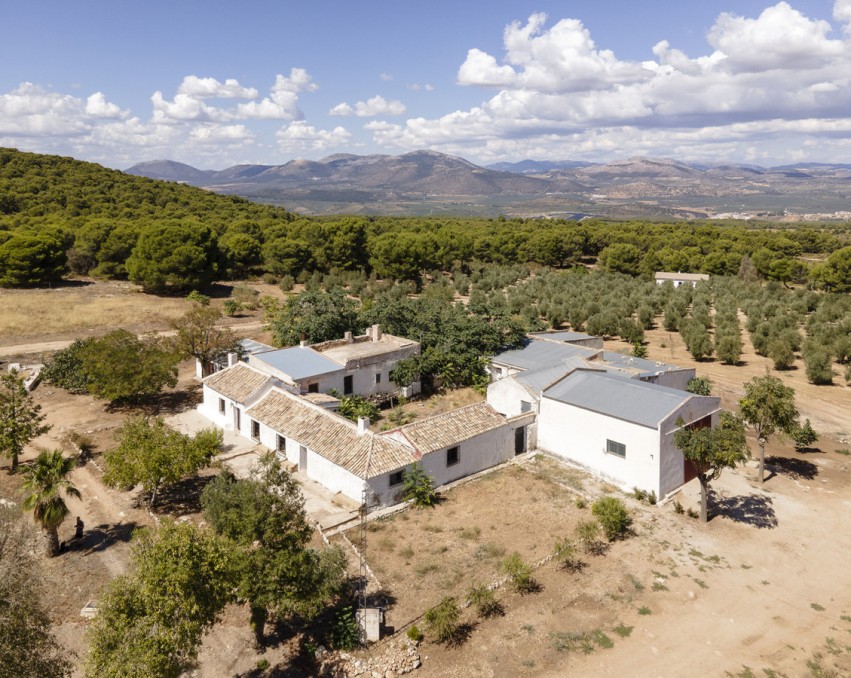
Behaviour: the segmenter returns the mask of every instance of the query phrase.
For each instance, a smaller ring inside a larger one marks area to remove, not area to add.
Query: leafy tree
[[[770,342],[768,349],[768,357],[773,361],[775,370],[787,370],[791,368],[794,363],[795,357],[791,345],[782,338],[778,338]]]
[[[35,403],[24,386],[24,380],[14,371],[0,375],[0,451],[11,459],[11,473],[17,472],[19,456],[30,441],[50,430],[51,426],[43,423],[47,415],[41,413],[41,406]]]
[[[340,415],[357,422],[359,418],[364,417],[368,418],[370,423],[374,423],[380,418],[380,412],[378,406],[374,403],[358,395],[350,395],[341,397],[340,405],[337,411]]]
[[[248,604],[257,646],[263,646],[265,624],[270,615],[282,617],[292,613],[310,617],[316,614],[324,603],[338,593],[345,570],[345,557],[339,549],[333,548],[319,552],[307,546],[313,531],[307,520],[300,488],[294,478],[281,468],[274,455],[270,453],[263,457],[248,479],[238,480],[226,472],[221,474],[205,488],[201,500],[205,516],[215,531],[233,542],[242,564],[239,573],[238,598]]]
[[[685,459],[692,464],[695,469],[701,488],[700,519],[703,523],[708,521],[707,503],[710,483],[718,478],[725,468],[732,468],[750,458],[742,421],[730,413],[722,412],[719,423],[715,428],[690,429],[682,426],[675,434],[674,443],[682,452]]]
[[[179,524],[166,520],[155,530],[136,532],[128,574],[113,579],[100,601],[98,615],[89,630],[90,651],[86,664],[86,675],[128,678],[145,675],[177,678],[196,656],[204,633],[215,623],[226,604],[232,600],[237,577],[238,562],[229,542],[223,538],[189,524]]]
[[[438,502],[438,496],[434,488],[434,481],[419,464],[416,464],[409,469],[406,469],[403,474],[403,485],[402,496],[405,501],[410,501],[418,508],[432,507]]]
[[[616,497],[605,496],[594,501],[591,507],[592,513],[598,520],[609,542],[624,537],[632,524],[632,519],[623,501]]]
[[[641,250],[635,245],[628,243],[615,243],[607,247],[600,252],[599,260],[605,271],[623,273],[630,275],[638,275],[641,258]]]
[[[89,392],[112,403],[130,402],[159,393],[166,386],[174,387],[177,383],[177,364],[180,358],[176,353],[164,347],[162,342],[155,338],[140,338],[120,328],[99,339],[92,341],[79,349],[79,358]]]
[[[357,319],[356,306],[355,302],[347,298],[341,290],[335,290],[331,292],[307,291],[289,298],[282,307],[274,309],[268,318],[276,345],[281,346],[297,345],[302,339],[313,343],[342,338],[346,331],[355,331]]]
[[[25,496],[22,505],[25,510],[32,510],[34,519],[47,534],[47,552],[50,557],[55,557],[59,552],[58,528],[69,514],[64,496],[80,498],[80,493],[68,478],[77,461],[72,458],[64,458],[61,450],[42,450],[32,465],[25,468],[22,486]]]
[[[398,361],[390,373],[390,378],[393,383],[400,388],[410,386],[413,382],[418,380],[420,376],[419,371],[419,359],[416,357],[410,357]]]
[[[804,424],[796,428],[792,434],[796,450],[801,451],[807,449],[818,440],[819,436],[813,428],[809,419],[807,418]]]
[[[157,293],[180,291],[205,288],[215,279],[218,272],[218,253],[216,237],[209,227],[187,221],[176,223],[162,223],[150,226],[142,232],[126,264],[130,280],[143,286],[146,291]]]
[[[755,377],[745,385],[745,395],[738,403],[743,420],[756,432],[760,447],[759,476],[760,482],[764,482],[764,467],[765,445],[770,436],[777,431],[789,434],[793,433],[798,422],[799,414],[794,401],[794,389],[784,385],[778,378],[767,375],[763,377]]]
[[[0,242],[0,287],[15,287],[39,285],[60,280],[65,271],[66,256],[62,241],[49,235],[15,234],[4,242]]]
[[[814,268],[813,277],[826,289],[833,292],[843,293],[851,291],[851,245],[837,250],[831,254],[823,265]]]
[[[88,380],[83,361],[83,354],[86,348],[96,341],[94,338],[76,339],[70,346],[55,353],[42,370],[41,375],[43,380],[74,394],[84,394],[88,392]]]
[[[176,353],[181,356],[194,358],[201,362],[206,377],[208,366],[216,359],[230,352],[240,353],[239,340],[231,329],[218,326],[222,316],[218,308],[194,303],[183,317],[173,322],[172,326],[176,333],[173,339],[173,345]]]
[[[694,377],[688,381],[686,390],[691,393],[703,396],[710,396],[712,391],[712,383],[710,379],[706,377]]]
[[[738,364],[742,350],[742,344],[738,329],[734,330],[736,331],[723,333],[716,336],[716,346],[715,348],[717,356],[724,364],[733,365]]]
[[[450,644],[458,643],[460,626],[460,609],[454,597],[445,597],[439,604],[427,610],[424,617],[429,630],[438,642]]]
[[[22,521],[20,513],[12,506],[0,505],[0,640],[0,675],[10,678],[17,677],[62,678],[71,674],[72,668],[66,652],[56,640],[51,631],[51,621],[43,603],[43,584],[39,569],[39,564],[33,556],[33,536],[31,528]]]
[[[818,385],[824,385],[833,383],[833,373],[831,357],[829,350],[826,346],[819,344],[810,344],[803,353],[806,375],[809,382]]]
[[[152,422],[142,416],[127,418],[118,432],[119,445],[104,455],[105,466],[104,481],[113,487],[126,487],[141,484],[145,493],[150,495],[150,506],[155,506],[158,491],[161,486],[172,484],[195,473],[207,465],[222,443],[222,431],[212,428],[201,431],[193,437],[182,434],[167,427],[164,421],[158,417]]]

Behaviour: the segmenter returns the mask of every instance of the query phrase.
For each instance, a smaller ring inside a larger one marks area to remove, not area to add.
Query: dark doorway
[[[353,375],[349,375],[344,377],[344,395],[351,395],[353,392]]]
[[[526,426],[515,429],[515,455],[523,454],[526,450]]]

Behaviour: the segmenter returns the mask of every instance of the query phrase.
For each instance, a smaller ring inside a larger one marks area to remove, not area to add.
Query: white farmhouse
[[[655,272],[655,280],[657,285],[661,285],[671,281],[674,287],[679,287],[683,285],[690,285],[694,288],[700,281],[708,281],[710,276],[707,274],[699,274],[675,272]]]

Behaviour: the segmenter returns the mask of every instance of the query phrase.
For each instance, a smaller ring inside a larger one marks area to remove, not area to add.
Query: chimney
[[[370,422],[368,417],[359,417],[357,421],[357,432],[359,436],[363,435],[367,432]]]
[[[351,331],[346,331],[344,334],[344,338],[347,344],[352,344],[353,342],[353,335]]]
[[[301,340],[300,343],[300,347],[306,347],[308,346],[308,342],[305,340]]]
[[[380,324],[376,324],[371,327],[372,341],[376,342],[380,341],[382,337],[382,333]]]
[[[227,366],[230,367],[234,366],[239,361],[238,354],[234,352],[229,352],[227,355]]]

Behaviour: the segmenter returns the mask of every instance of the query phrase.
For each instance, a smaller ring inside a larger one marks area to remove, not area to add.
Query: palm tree
[[[27,494],[23,502],[24,511],[32,509],[34,519],[47,533],[48,556],[53,557],[59,553],[58,529],[70,512],[65,502],[64,496],[80,498],[80,493],[67,477],[77,464],[74,458],[64,458],[61,450],[42,450],[34,463],[26,468],[22,488]]]

